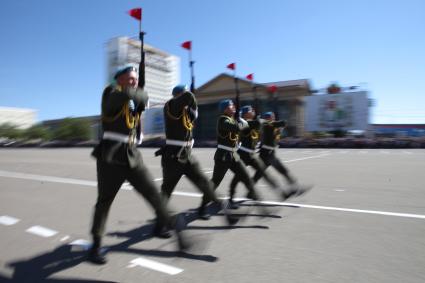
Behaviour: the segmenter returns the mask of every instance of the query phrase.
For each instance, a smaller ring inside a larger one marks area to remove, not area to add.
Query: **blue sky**
[[[147,1],[101,0],[1,0],[0,5],[0,32],[2,40],[0,47],[0,106],[38,109],[38,120],[99,114],[101,93],[106,83],[106,59],[105,44],[108,39],[117,36],[137,36],[138,23],[124,12],[135,7],[143,7],[143,28],[147,33],[146,42],[161,49],[181,57],[181,79],[185,84],[190,82],[186,51],[179,46],[184,41],[192,39],[197,87],[225,70],[227,63],[237,62],[238,74],[242,76],[254,72],[256,82],[266,82],[307,78],[314,88],[323,88],[333,81],[345,86],[360,84],[370,91],[370,97],[376,100],[376,105],[372,110],[371,123],[425,123],[425,92],[422,87],[425,76],[425,1],[419,0],[267,0],[263,1],[245,0],[182,0],[178,1],[152,0]]]

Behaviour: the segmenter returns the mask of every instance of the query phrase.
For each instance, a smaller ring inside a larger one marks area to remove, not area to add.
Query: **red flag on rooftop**
[[[276,92],[277,88],[276,85],[270,85],[267,89],[268,91],[272,93]]]
[[[142,15],[142,8],[136,8],[129,10],[128,13],[130,16],[140,21],[141,21]]]
[[[249,73],[246,77],[247,80],[252,81],[253,81],[253,75],[254,75],[252,72],[250,75]]]
[[[183,43],[182,42],[181,47],[182,47],[188,50],[192,50],[191,49],[192,42],[191,41],[187,41]]]
[[[228,64],[227,67],[228,69],[235,70],[236,66],[236,63],[230,63],[232,64]]]

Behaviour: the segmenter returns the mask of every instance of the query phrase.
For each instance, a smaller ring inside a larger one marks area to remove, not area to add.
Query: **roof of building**
[[[253,84],[258,87],[263,87],[265,88],[272,85],[277,85],[275,86],[279,88],[282,87],[297,87],[310,89],[309,79],[300,79],[296,80],[280,81],[276,82],[260,83],[252,82],[244,78],[238,76],[238,80],[243,83],[246,83]],[[215,82],[224,78],[231,78],[231,79],[235,78],[231,75],[226,73],[221,73],[197,88],[196,92],[201,92],[209,86],[215,83]]]

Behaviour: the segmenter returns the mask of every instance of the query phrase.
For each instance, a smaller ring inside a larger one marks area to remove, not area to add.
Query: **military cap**
[[[253,110],[252,106],[248,105],[241,107],[240,112],[241,115],[243,115],[249,112],[253,111]]]
[[[274,115],[274,113],[272,112],[267,112],[263,113],[261,117],[264,119],[271,119]]]
[[[133,71],[137,72],[137,68],[133,66],[126,66],[124,67],[123,67],[119,69],[118,70],[115,74],[114,77],[115,80],[122,75],[130,72]]]
[[[188,91],[188,87],[189,86],[181,84],[183,85],[178,85],[174,87],[172,91],[172,95],[175,96],[177,95]]]
[[[230,99],[224,99],[226,100],[221,100],[219,103],[219,112],[224,112],[225,109],[229,106],[233,104],[233,101]]]

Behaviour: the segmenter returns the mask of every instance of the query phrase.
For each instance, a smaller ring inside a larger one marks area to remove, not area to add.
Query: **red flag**
[[[182,47],[188,50],[191,50],[192,44],[192,42],[191,41],[187,41],[183,43],[182,42],[181,47]]]
[[[267,90],[272,93],[276,92],[277,88],[275,85],[272,85],[268,87]]]
[[[228,69],[235,70],[236,66],[236,63],[230,63],[232,64],[228,64],[227,67]]]
[[[141,21],[142,15],[142,8],[136,8],[129,10],[128,13],[130,16],[140,21]]]
[[[247,80],[252,81],[253,81],[253,75],[254,75],[252,72],[250,75],[249,73],[246,77]]]

